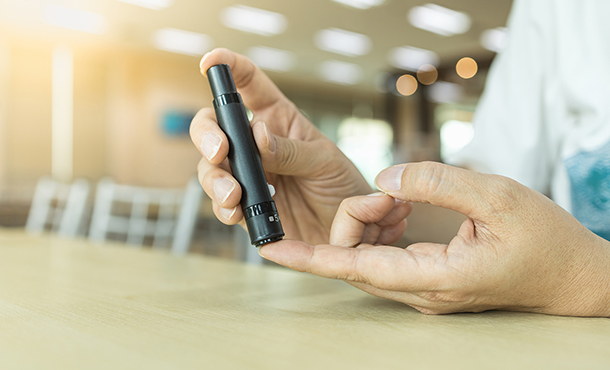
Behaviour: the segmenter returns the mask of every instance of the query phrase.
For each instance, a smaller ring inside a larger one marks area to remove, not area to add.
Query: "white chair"
[[[63,183],[56,181],[49,177],[43,177],[38,181],[30,209],[26,225],[26,231],[31,234],[37,235],[48,229],[64,237],[74,237],[80,234],[84,234],[84,230],[86,218],[87,204],[90,188],[89,182],[83,179],[77,179],[71,184]]]
[[[185,188],[172,189],[150,188],[116,184],[110,178],[105,178],[98,183],[96,196],[88,239],[95,242],[101,242],[106,241],[110,233],[126,235],[126,243],[142,247],[146,238],[152,238],[152,248],[167,248],[171,244],[171,252],[177,254],[183,254],[187,252],[189,247],[196,221],[200,202],[203,191],[196,178],[192,178]],[[155,217],[148,217],[152,206],[156,210]]]
[[[183,255],[187,253],[192,239],[199,211],[199,207],[202,200],[203,190],[196,176],[190,179],[186,188],[184,197],[176,225],[172,244],[171,253],[179,255]]]

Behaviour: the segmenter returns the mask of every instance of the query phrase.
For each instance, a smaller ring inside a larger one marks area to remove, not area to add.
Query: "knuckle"
[[[421,307],[414,307],[415,309],[423,314],[428,315],[440,315],[441,313],[441,312],[434,309]]]
[[[506,177],[500,176],[494,176],[495,183],[492,190],[492,195],[488,199],[488,203],[491,212],[498,214],[502,214],[513,210],[520,205],[519,187],[517,182]]]
[[[189,129],[189,133],[192,138],[198,137],[203,135],[204,131],[209,128],[211,121],[215,126],[214,120],[215,114],[212,108],[207,108],[207,107],[199,110],[192,120]]]
[[[212,115],[214,113],[213,108],[208,107],[204,107],[199,110],[192,119],[190,129],[196,128],[205,123]]]
[[[345,172],[346,168],[343,161],[337,160],[330,160],[328,159],[342,158],[346,155],[335,145],[326,139],[318,139],[316,140],[305,143],[304,149],[307,149],[308,160],[308,164],[312,169],[312,176],[322,176],[327,173],[342,174],[338,176],[342,176]]]
[[[431,199],[436,198],[441,191],[446,173],[445,166],[439,163],[433,162],[423,162],[417,165],[420,166],[420,170],[416,179],[414,180],[413,185],[416,196],[420,199]]]
[[[352,282],[367,282],[360,276],[359,269],[359,252],[355,249],[348,249],[348,254],[345,261],[343,263],[343,268],[340,269],[344,272],[343,273],[335,277],[341,280]]]
[[[433,315],[435,316],[449,314],[453,313],[460,312],[459,310],[454,308],[448,307],[441,307],[429,308],[419,307],[421,308],[416,308],[417,310],[426,315]]]
[[[352,207],[354,202],[353,198],[345,198],[340,202],[337,213],[340,212],[344,213],[349,212],[349,210],[354,207]]]
[[[345,280],[352,281],[363,281],[359,273],[359,255],[358,251],[354,249],[349,249],[349,267],[347,275]]]
[[[434,291],[427,291],[429,292],[424,292],[420,294],[421,298],[422,298],[429,302],[444,302],[446,301],[445,294],[440,292]]]
[[[206,157],[202,157],[199,162],[197,166],[197,173],[199,182],[203,185],[205,175],[207,174],[207,159],[204,158]]]
[[[431,303],[436,304],[451,304],[462,303],[466,301],[466,297],[459,292],[435,291],[428,291],[420,294],[420,297]]]
[[[288,168],[294,167],[297,162],[299,153],[297,153],[297,148],[295,143],[291,140],[284,140],[284,144],[280,155],[278,159],[282,164]]]

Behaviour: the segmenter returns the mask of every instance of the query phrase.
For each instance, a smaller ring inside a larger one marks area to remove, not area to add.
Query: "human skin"
[[[244,57],[224,49],[218,49],[203,57],[201,68],[203,75],[212,64],[229,63],[245,103],[253,112],[253,132],[269,182],[275,185],[277,192],[274,198],[286,232],[286,240],[266,245],[259,250],[263,257],[293,269],[335,279],[341,279],[371,294],[403,302],[427,314],[480,311],[498,309],[578,316],[610,316],[610,244],[589,231],[568,213],[541,194],[505,177],[481,174],[436,163],[408,164],[389,168],[378,176],[376,185],[384,193],[366,196],[372,191],[353,164],[305,118],[266,76]],[[244,223],[239,202],[242,190],[230,173],[227,161],[228,141],[218,126],[212,108],[204,108],[196,116],[191,127],[191,138],[204,156],[198,167],[200,182],[213,202],[213,209],[219,220],[227,224]],[[401,236],[407,225],[405,219],[411,211],[411,202],[428,203],[460,212],[468,217],[453,240],[448,245],[425,243],[412,244],[405,249],[388,246]]]
[[[305,117],[292,102],[288,100],[263,72],[258,69],[245,57],[225,49],[216,49],[204,56],[200,64],[201,72],[204,76],[209,67],[219,64],[228,64],[232,71],[237,88],[245,104],[253,113],[252,126],[254,138],[259,150],[268,182],[277,189],[274,198],[287,238],[302,240],[311,243],[328,243],[331,223],[341,201],[346,197],[370,193],[371,188],[350,160]],[[199,179],[205,192],[212,198],[214,213],[221,222],[231,225],[243,222],[243,214],[240,206],[241,188],[230,172],[227,160],[229,145],[226,137],[218,125],[213,108],[203,108],[195,115],[190,131],[192,140],[204,156],[198,166]],[[406,221],[397,227],[405,229]]]
[[[477,312],[496,309],[576,316],[610,316],[610,243],[591,232],[566,211],[541,194],[505,177],[482,174],[437,163],[428,162],[393,166],[379,174],[376,184],[383,193],[378,196],[363,196],[346,199],[341,205],[333,222],[329,244],[313,245],[294,240],[286,240],[264,246],[259,251],[263,257],[298,271],[309,272],[323,277],[343,280],[371,294],[405,303],[426,314],[440,314],[458,312]],[[427,203],[457,211],[467,216],[457,234],[448,245],[427,243],[412,244],[405,249],[383,245],[393,241],[396,235],[387,235],[387,231],[405,215],[396,209],[397,200]]]

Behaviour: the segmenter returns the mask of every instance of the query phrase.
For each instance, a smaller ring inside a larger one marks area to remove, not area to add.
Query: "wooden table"
[[[327,280],[277,267],[251,266],[230,261],[200,256],[176,257],[167,254],[118,246],[96,246],[83,241],[69,241],[47,236],[32,238],[20,232],[0,230],[0,369],[369,369],[610,369],[610,320],[560,317],[502,312],[437,316],[426,316],[398,303],[370,296],[340,281]]]

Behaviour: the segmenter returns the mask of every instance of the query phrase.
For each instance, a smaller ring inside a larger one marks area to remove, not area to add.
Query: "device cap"
[[[230,67],[226,64],[220,64],[210,67],[207,71],[207,75],[214,99],[222,95],[232,93],[236,93],[237,91],[231,72]]]

